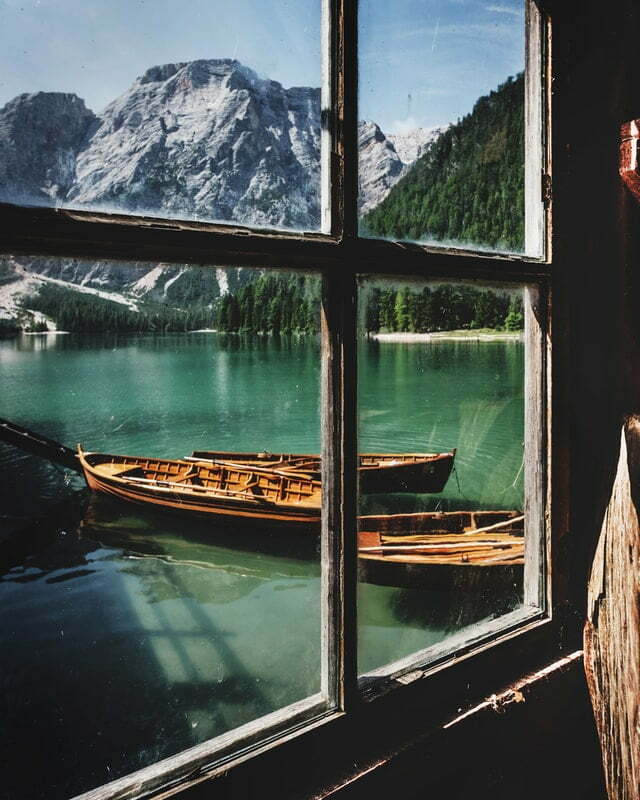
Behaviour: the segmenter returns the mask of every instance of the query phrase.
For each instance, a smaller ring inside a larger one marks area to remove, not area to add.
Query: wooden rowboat
[[[292,528],[300,527],[312,530],[320,528],[321,484],[304,476],[281,473],[275,471],[217,463],[126,456],[86,452],[78,444],[78,456],[88,487],[94,491],[149,506],[199,514],[207,514],[222,520],[247,523],[265,523]]]
[[[478,511],[388,515],[359,518],[358,544],[359,574],[362,581],[398,586],[421,585],[458,587],[462,591],[485,590],[503,586],[511,590],[522,583],[524,556],[524,516],[518,511]]]
[[[321,483],[302,475],[276,471],[272,468],[250,467],[210,461],[158,459],[85,452],[79,444],[78,456],[87,484],[94,491],[153,508],[207,515],[223,522],[237,524],[260,523],[264,527],[303,530],[311,534],[319,532],[321,509]],[[422,570],[425,566],[500,567],[518,568],[523,562],[522,515],[515,511],[481,511],[363,516],[358,519],[358,555],[364,572],[370,576],[382,572],[391,566],[394,586],[401,571]]]
[[[359,459],[360,491],[364,493],[387,493],[396,492],[419,493],[437,493],[442,491],[452,471],[456,450],[445,453],[374,454],[360,454]],[[320,457],[316,455],[294,454],[274,454],[267,452],[248,452],[204,451],[193,451],[191,458],[201,461],[207,460],[216,463],[232,463],[242,467],[257,466],[295,474],[305,475],[311,479],[319,481],[321,476]]]

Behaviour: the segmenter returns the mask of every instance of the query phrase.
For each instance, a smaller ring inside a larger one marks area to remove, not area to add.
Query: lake
[[[99,785],[320,691],[320,542],[263,532],[260,536],[217,530],[213,523],[146,511],[117,501],[89,495],[80,476],[1,444],[2,527],[6,535],[20,531],[21,556],[0,566],[0,623],[3,772],[2,792],[6,798],[64,798]],[[87,450],[178,458],[198,449],[319,452],[320,349],[316,339],[230,336],[198,334],[26,336],[0,342],[0,415],[73,447],[79,441]],[[471,508],[523,508],[523,346],[517,342],[382,343],[363,340],[359,348],[360,451],[389,452],[457,450],[456,471],[440,495],[372,495],[361,499],[364,513]],[[359,662],[361,674],[436,642],[472,623],[518,606],[521,586],[499,597],[466,598],[439,590],[359,584]]]

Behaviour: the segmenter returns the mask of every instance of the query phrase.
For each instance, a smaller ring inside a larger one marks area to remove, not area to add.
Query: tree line
[[[319,281],[316,277],[266,274],[237,290],[226,294],[209,307],[198,305],[183,309],[157,304],[145,304],[137,311],[116,302],[49,284],[42,285],[38,293],[25,299],[23,307],[40,312],[55,320],[58,329],[74,332],[184,332],[213,327],[222,332],[254,334],[318,334],[320,298]],[[388,332],[429,332],[465,329],[521,330],[523,326],[522,299],[518,295],[453,284],[418,289],[408,286],[385,288],[374,287],[361,294],[362,326],[367,333]],[[33,331],[46,330],[46,324],[33,322],[28,329]],[[16,332],[12,330],[0,330],[0,334]]]
[[[218,301],[217,328],[225,332],[288,334],[313,334],[319,331],[319,279],[301,276],[264,275],[235,292],[226,294]]]
[[[418,292],[406,286],[398,289],[373,288],[369,291],[363,312],[364,328],[367,333],[390,332],[433,332],[464,329],[487,329],[513,331],[521,330],[524,325],[522,298],[518,293],[513,295],[465,286],[442,285],[434,288],[425,287]]]

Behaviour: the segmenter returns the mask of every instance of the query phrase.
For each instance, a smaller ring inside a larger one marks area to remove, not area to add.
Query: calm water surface
[[[317,542],[264,534],[259,537],[214,529],[209,521],[177,519],[86,494],[81,477],[5,446],[0,446],[1,519],[5,535],[20,529],[21,553],[0,566],[0,623],[3,772],[1,796],[13,798],[63,798],[94,787],[319,691],[320,667],[320,569]],[[0,415],[68,444],[108,452],[179,457],[198,449],[317,451],[319,447],[319,349],[317,341],[190,334],[157,336],[27,336],[0,342]],[[360,449],[390,451],[458,448],[457,471],[441,495],[363,497],[362,508],[369,513],[427,508],[522,508],[523,350],[517,343],[366,344],[360,350]],[[466,625],[515,606],[519,595],[470,603],[448,593],[377,586],[360,584],[360,668],[364,672],[433,643]]]

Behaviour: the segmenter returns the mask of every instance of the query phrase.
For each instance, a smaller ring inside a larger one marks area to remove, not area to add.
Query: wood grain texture
[[[640,793],[640,528],[638,513],[640,494],[640,418],[634,417],[627,422],[622,431],[618,469],[594,559],[588,589],[588,616],[584,631],[585,669],[601,745],[606,784],[610,800],[638,800]]]

